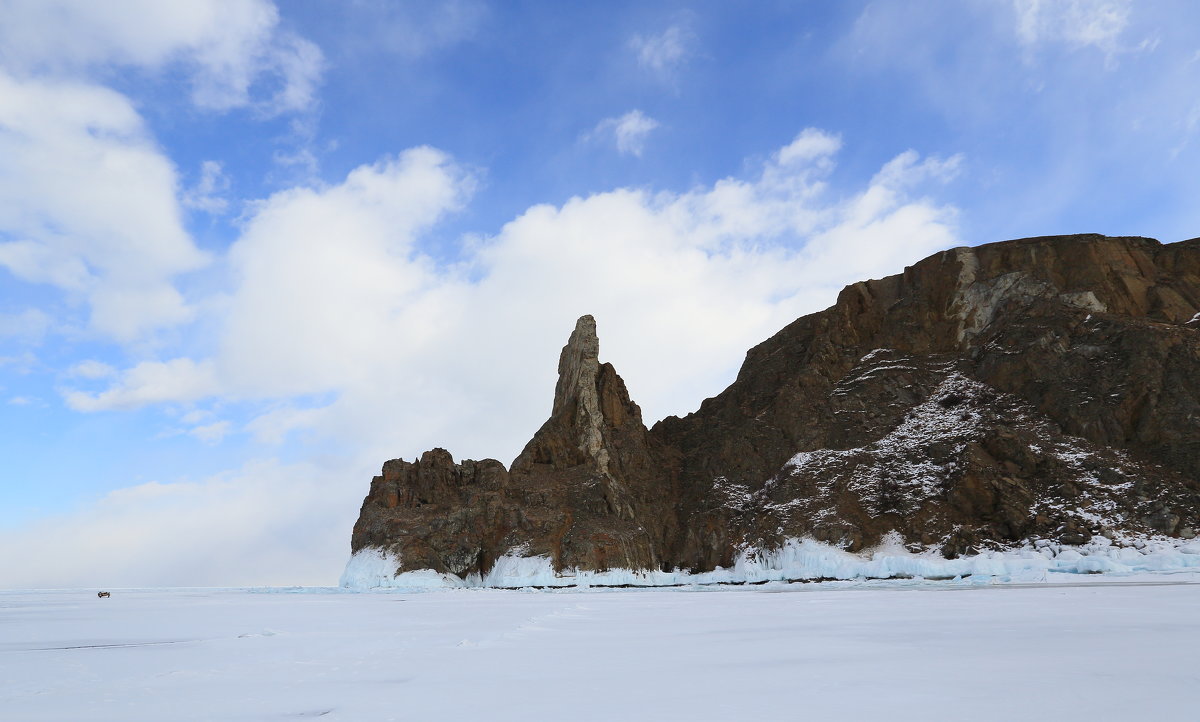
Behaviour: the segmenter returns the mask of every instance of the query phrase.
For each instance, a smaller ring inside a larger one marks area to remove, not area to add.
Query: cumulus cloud
[[[90,301],[93,328],[119,340],[130,340],[147,331],[189,319],[192,312],[170,282],[171,276],[205,266],[207,259],[184,230],[175,194],[176,178],[172,164],[160,153],[128,99],[104,88],[64,82],[21,81],[0,71],[0,197],[0,231],[13,240],[0,243],[0,265],[25,281],[51,284]]]
[[[280,28],[277,8],[268,0],[183,0],[167,3],[150,0],[111,0],[102,3],[67,0],[7,0],[0,15],[0,46],[4,65],[18,75],[78,75],[112,66],[132,66],[157,71],[177,64],[190,73],[193,103],[215,111],[250,105],[271,114],[302,109],[312,104],[324,61],[317,46]],[[254,88],[266,89],[255,97]]]
[[[445,154],[429,148],[418,148],[351,172],[342,184],[323,189],[297,189],[276,194],[259,205],[228,256],[238,280],[221,341],[220,369],[236,394],[279,396],[336,390],[348,383],[363,383],[378,371],[377,354],[417,347],[428,328],[440,326],[439,309],[422,307],[429,294],[444,288],[445,275],[414,247],[419,235],[446,214],[460,208],[473,189],[474,179],[452,163]]]
[[[611,139],[619,153],[640,157],[644,151],[647,138],[651,131],[659,127],[659,122],[645,115],[639,109],[634,109],[621,116],[604,119],[593,130],[589,137]]]

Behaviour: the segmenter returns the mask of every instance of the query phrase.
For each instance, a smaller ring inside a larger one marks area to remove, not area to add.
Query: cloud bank
[[[836,136],[810,127],[747,173],[683,191],[619,188],[527,209],[494,233],[461,239],[463,260],[447,266],[424,251],[442,219],[468,206],[478,179],[443,152],[422,146],[353,170],[338,185],[284,190],[254,204],[226,258],[230,287],[219,303],[203,303],[215,332],[209,355],[147,358],[119,372],[95,363],[77,366],[65,400],[81,412],[158,406],[187,409],[184,431],[210,444],[236,434],[274,445],[296,436],[331,442],[338,460],[292,468],[268,459],[208,480],[144,485],[112,493],[79,515],[12,532],[4,546],[27,549],[64,527],[89,549],[74,568],[59,568],[63,580],[75,573],[138,583],[172,583],[168,559],[192,559],[185,583],[330,583],[345,555],[348,530],[374,467],[387,458],[445,445],[459,458],[493,456],[508,462],[549,411],[558,351],[578,315],[591,312],[599,319],[603,356],[621,372],[648,420],[687,412],[731,382],[745,350],[801,314],[824,308],[847,282],[889,274],[934,251],[956,245],[955,211],[921,195],[958,172],[960,158],[924,158],[909,150],[885,164],[864,188],[836,194],[828,185],[842,141]],[[229,403],[259,409],[244,418],[224,414]]]

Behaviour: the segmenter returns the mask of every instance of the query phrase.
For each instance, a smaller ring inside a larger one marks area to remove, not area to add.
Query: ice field
[[[1200,675],[1195,653],[1200,637],[1200,571],[1125,575],[1068,575],[1035,584],[954,581],[837,582],[746,586],[522,591],[471,589],[424,592],[353,593],[335,590],[114,590],[110,599],[98,599],[94,590],[0,592],[0,718],[7,720],[545,720],[721,720],[736,719],[809,720],[1035,720],[1194,719]]]

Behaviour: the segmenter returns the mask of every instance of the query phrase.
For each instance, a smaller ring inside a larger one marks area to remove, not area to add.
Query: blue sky
[[[731,381],[746,349],[797,316],[829,305],[847,282],[890,274],[936,250],[1016,237],[1075,232],[1148,235],[1167,242],[1200,235],[1200,45],[1193,3],[1107,0],[927,2],[544,3],[213,0],[87,2],[0,0],[0,425],[0,586],[332,583],[341,569],[358,505],[381,461],[441,445],[460,457],[512,459],[549,411],[557,352],[580,313],[597,315],[604,359],[615,363],[649,421],[689,411]]]

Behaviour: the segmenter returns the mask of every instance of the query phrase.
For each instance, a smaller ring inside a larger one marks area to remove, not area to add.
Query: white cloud
[[[74,408],[87,411],[130,407],[169,400],[195,400],[221,391],[241,398],[278,397],[339,389],[347,383],[362,382],[361,373],[374,365],[353,363],[354,357],[369,357],[395,342],[387,337],[393,330],[386,321],[437,280],[430,263],[412,255],[415,235],[461,204],[474,183],[439,152],[420,147],[395,158],[353,170],[343,184],[323,190],[300,188],[284,191],[255,206],[241,238],[230,251],[229,262],[240,283],[229,303],[218,363],[175,359],[167,363],[144,362],[122,375],[120,382],[102,393],[69,392],[67,400]],[[301,356],[290,355],[297,348],[305,349]]]
[[[136,408],[144,405],[172,401],[191,401],[207,397],[220,391],[211,361],[197,362],[187,358],[178,358],[165,362],[145,361],[122,373],[117,383],[103,392],[95,394],[79,391],[66,392],[66,401],[71,408],[80,411],[92,411]]]
[[[213,412],[206,409],[191,409],[183,414],[179,419],[180,423],[191,425],[200,423],[213,417]]]
[[[76,364],[67,371],[69,376],[87,379],[98,379],[109,378],[117,375],[117,370],[109,364],[94,360],[85,360]]]
[[[187,431],[188,434],[208,444],[215,444],[220,442],[231,430],[231,423],[228,421],[220,421],[205,425],[193,427]]]
[[[298,408],[290,404],[264,413],[251,420],[246,426],[246,430],[253,434],[256,440],[261,443],[272,444],[281,444],[290,432],[300,429],[312,428],[320,422],[325,412],[324,408]]]
[[[487,6],[477,0],[444,0],[434,3],[417,0],[359,0],[355,3],[354,26],[347,31],[355,50],[366,46],[412,58],[419,57],[466,40],[476,33],[488,14]]]
[[[1164,239],[1194,236],[1191,212],[1150,206],[1137,200],[1138,194],[1181,198],[1198,185],[1187,157],[1198,149],[1188,119],[1197,103],[1200,75],[1189,61],[1196,51],[1196,41],[1183,18],[1194,11],[1185,3],[1075,3],[1068,1],[1015,4],[1004,2],[941,3],[936,22],[897,3],[870,3],[835,50],[845,69],[872,72],[872,82],[881,83],[908,99],[920,97],[919,106],[966,134],[953,142],[968,152],[977,175],[957,189],[971,209],[968,233],[976,239],[1014,237],[1105,226],[1112,232],[1149,234]],[[1122,168],[1117,186],[1111,171]]]
[[[193,313],[170,282],[171,276],[202,267],[207,261],[182,226],[173,165],[159,152],[127,98],[103,88],[67,83],[22,82],[0,71],[0,198],[0,231],[15,240],[0,243],[0,265],[25,281],[51,284],[90,301],[94,330],[125,342],[156,328],[185,321]]]
[[[948,183],[960,174],[964,158],[960,153],[947,159],[935,158],[922,158],[915,150],[909,149],[886,163],[871,181],[871,185],[899,189],[933,180],[940,183]]]
[[[71,393],[67,400],[79,409],[123,408],[167,401],[193,401],[211,395],[224,399],[272,399],[285,402],[246,426],[262,441],[276,441],[303,427],[344,440],[369,458],[443,445],[468,456],[515,454],[549,407],[558,350],[578,314],[593,313],[599,318],[604,353],[626,377],[649,422],[669,413],[684,413],[730,381],[745,350],[797,316],[830,303],[844,283],[892,273],[926,254],[955,244],[953,210],[908,197],[915,184],[945,180],[958,163],[902,154],[882,169],[867,187],[847,197],[833,197],[825,182],[840,144],[834,136],[810,128],[770,158],[754,178],[730,178],[684,193],[620,189],[571,200],[560,207],[535,206],[467,250],[463,264],[442,268],[418,251],[416,241],[443,215],[461,206],[474,182],[443,155],[425,147],[353,172],[336,187],[283,191],[255,206],[228,258],[236,284],[225,308],[218,352],[208,360],[142,364],[101,394]],[[311,394],[326,394],[317,406],[296,399]]]
[[[322,181],[319,174],[320,161],[313,149],[313,140],[312,133],[302,130],[298,133],[294,127],[290,150],[276,150],[271,156],[276,169],[268,175],[271,182],[283,186],[320,185]]]
[[[322,190],[298,189],[276,194],[257,207],[228,258],[239,279],[222,339],[221,370],[239,395],[281,396],[332,390],[363,381],[363,374],[375,371],[371,358],[396,346],[417,343],[419,338],[391,338],[400,329],[390,321],[400,315],[419,319],[419,300],[440,281],[431,261],[415,252],[416,237],[445,214],[460,207],[471,192],[475,181],[454,166],[444,154],[429,148],[417,148],[373,165],[354,169],[342,184]],[[422,324],[412,323],[408,333],[416,333]],[[290,355],[297,348],[305,349],[301,356]],[[429,317],[425,323],[437,324],[440,320]]]
[[[0,313],[0,339],[15,339],[22,342],[36,345],[40,343],[52,324],[50,316],[40,310],[30,308],[17,313]]]
[[[689,56],[694,39],[692,34],[684,25],[673,25],[661,33],[652,35],[634,35],[628,43],[636,55],[638,64],[661,79],[669,79]]]
[[[806,163],[819,159],[826,159],[837,153],[841,147],[841,141],[839,137],[814,128],[808,128],[803,131],[790,143],[777,151],[775,158],[780,165],[787,166]]]
[[[1095,47],[1110,57],[1115,53],[1128,49],[1121,46],[1120,38],[1128,25],[1132,4],[1131,0],[1012,0],[1016,18],[1016,32],[1019,41],[1028,47],[1048,43],[1062,43],[1074,48]]]
[[[590,137],[611,137],[619,153],[632,155],[640,157],[644,151],[646,140],[650,132],[659,127],[659,122],[645,115],[639,109],[634,109],[618,117],[608,118],[600,122],[591,133]]]
[[[23,374],[29,373],[33,367],[37,364],[38,360],[36,356],[30,352],[27,351],[14,356],[0,356],[0,367],[7,366],[11,366],[16,373]]]
[[[228,206],[228,201],[221,195],[230,188],[230,181],[223,171],[223,167],[220,162],[208,160],[201,163],[200,176],[195,185],[184,192],[181,199],[184,206],[212,214],[224,213]]]
[[[71,0],[6,0],[0,13],[0,46],[4,63],[10,72],[76,76],[111,66],[132,66],[158,71],[177,64],[190,72],[193,103],[216,111],[250,105],[268,113],[298,110],[311,105],[324,61],[313,43],[280,29],[277,8],[267,0],[177,0],[167,3],[156,0],[108,0],[102,3]],[[267,88],[265,97],[253,98],[253,87]]]

